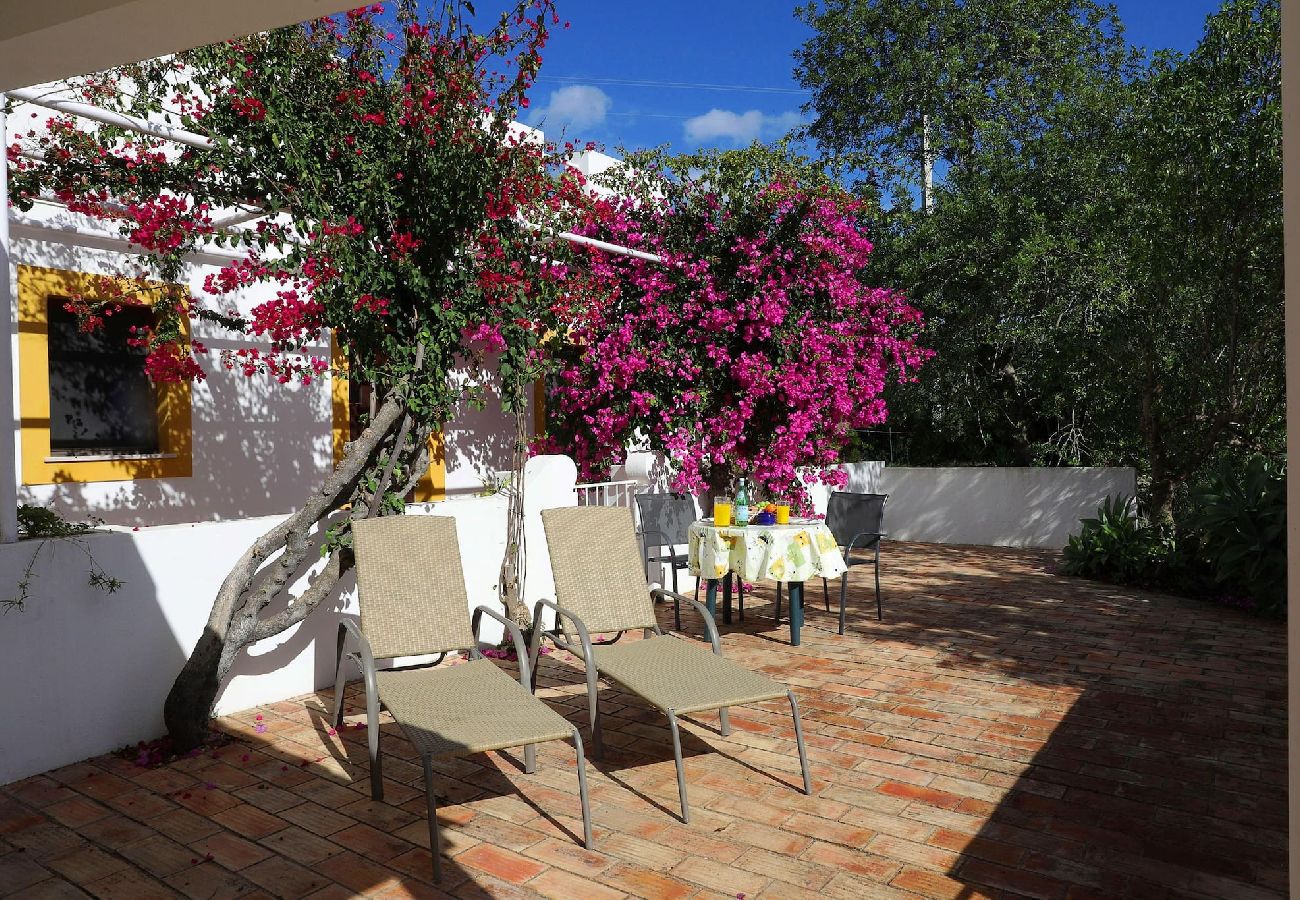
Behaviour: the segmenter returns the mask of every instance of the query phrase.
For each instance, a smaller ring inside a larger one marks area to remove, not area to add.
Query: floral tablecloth
[[[847,570],[834,536],[823,522],[795,522],[785,525],[733,527],[717,528],[707,519],[690,524],[688,531],[688,570],[696,576],[711,579],[722,578],[729,571],[737,573],[746,581],[769,579],[784,582],[803,582],[815,577],[837,578]]]

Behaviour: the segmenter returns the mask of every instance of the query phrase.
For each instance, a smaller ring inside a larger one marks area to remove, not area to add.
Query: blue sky
[[[631,149],[668,143],[676,153],[707,147],[727,148],[780,136],[800,120],[800,107],[807,98],[793,78],[792,52],[808,37],[808,29],[793,17],[794,3],[766,0],[602,0],[557,0],[560,15],[571,22],[569,30],[557,29],[546,52],[540,81],[532,93],[531,120],[552,139],[595,140],[612,150],[621,144]],[[1192,49],[1203,31],[1205,17],[1219,7],[1218,0],[1120,0],[1116,3],[1131,43],[1151,49]],[[478,9],[485,15],[506,5],[502,0],[479,0]]]

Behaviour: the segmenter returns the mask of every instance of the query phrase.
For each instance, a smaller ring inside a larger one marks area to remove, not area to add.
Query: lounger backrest
[[[592,635],[652,627],[657,623],[646,579],[631,510],[625,507],[568,507],[545,510],[541,512],[550,555],[558,604],[580,617]],[[570,639],[576,638],[566,620],[563,628]]]
[[[430,654],[473,647],[476,643],[471,631],[468,601],[454,519],[448,517],[405,515],[364,519],[351,524],[357,571],[361,628],[377,658]]]

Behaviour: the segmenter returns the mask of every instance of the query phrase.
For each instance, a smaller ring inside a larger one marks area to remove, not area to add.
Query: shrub
[[[1063,552],[1063,568],[1067,574],[1128,584],[1154,584],[1162,581],[1175,557],[1175,546],[1172,536],[1137,513],[1133,499],[1118,495],[1105,499],[1094,518],[1083,519],[1080,534],[1071,536]]]
[[[1211,568],[1214,584],[1220,594],[1248,596],[1259,610],[1270,613],[1284,613],[1286,605],[1286,480],[1282,465],[1257,456],[1249,460],[1243,469],[1224,464],[1211,483],[1193,493],[1193,508],[1187,524],[1199,537],[1202,556]]]

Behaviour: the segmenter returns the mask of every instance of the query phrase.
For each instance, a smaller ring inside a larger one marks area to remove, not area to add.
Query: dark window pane
[[[131,327],[151,325],[154,317],[148,308],[128,307],[106,318],[104,327],[91,333],[79,331],[77,317],[64,309],[65,298],[50,298],[48,314],[48,336],[51,451],[99,453],[110,452],[150,453],[159,451],[155,392],[144,371],[145,350],[127,345]]]

